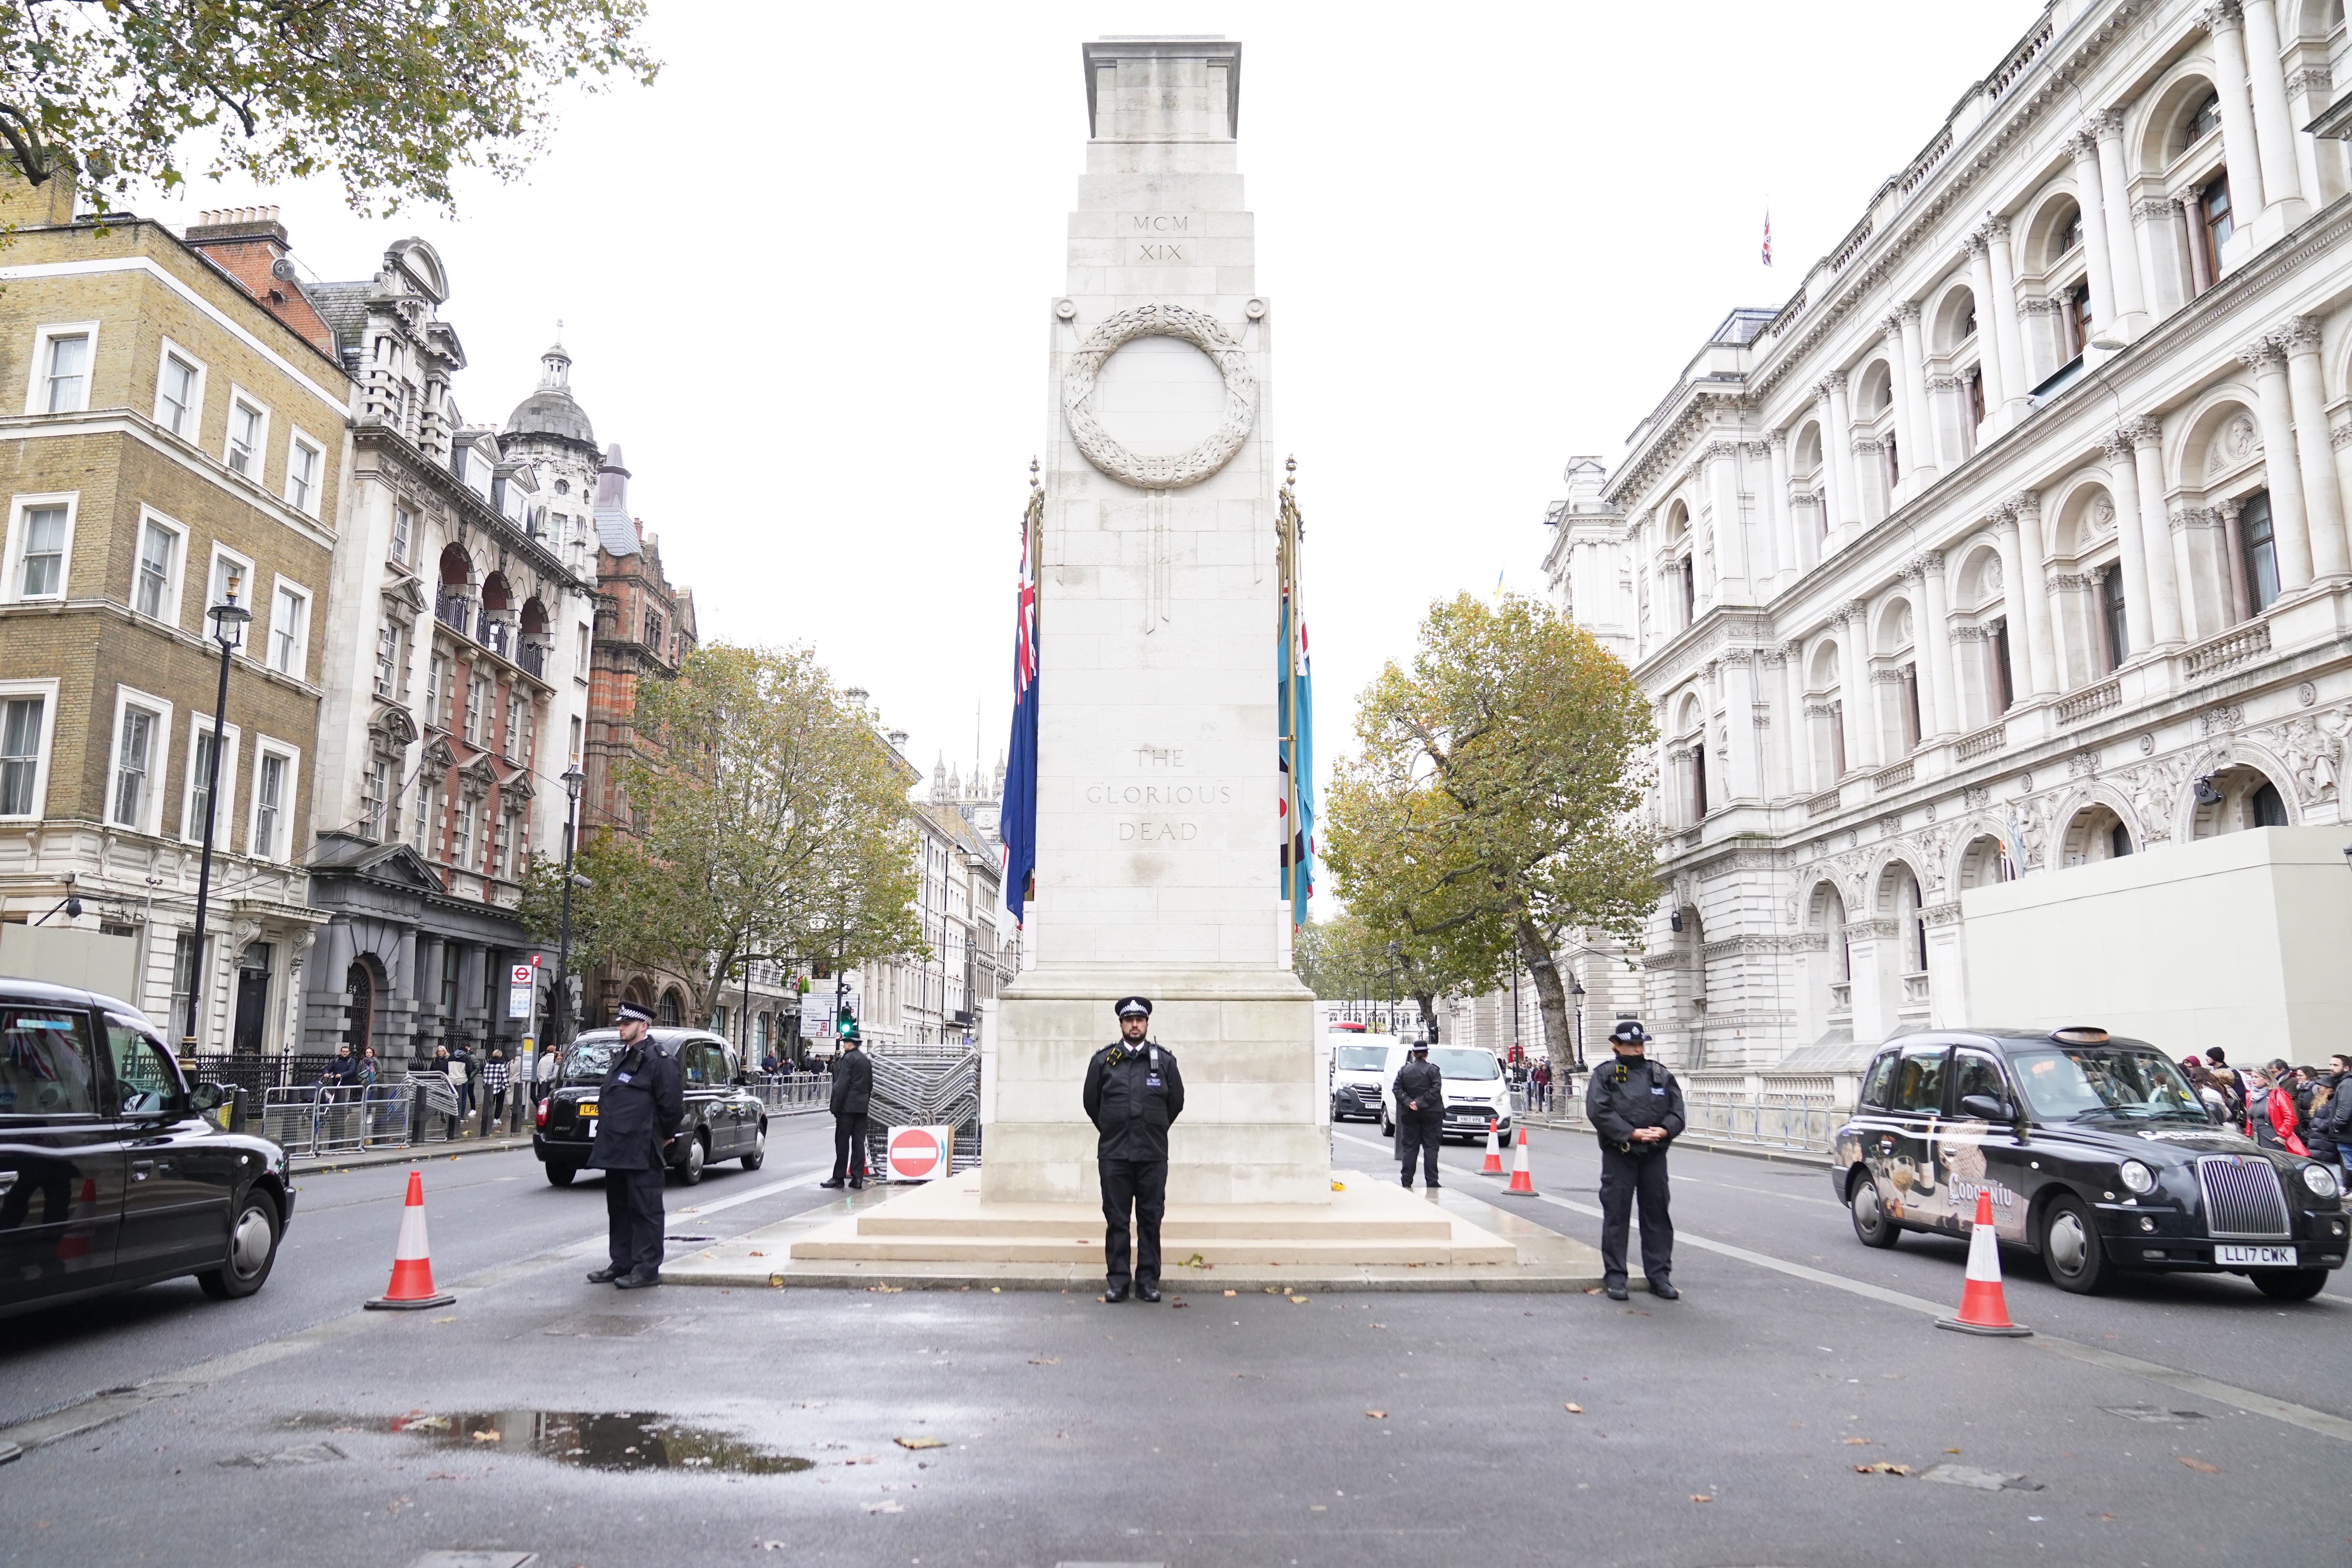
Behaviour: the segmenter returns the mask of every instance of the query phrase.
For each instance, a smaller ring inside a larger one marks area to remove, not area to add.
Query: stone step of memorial
[[[1449,1236],[1411,1240],[1376,1240],[1361,1238],[1242,1240],[1188,1239],[1164,1229],[1162,1254],[1172,1272],[1196,1255],[1210,1268],[1257,1265],[1438,1265],[1465,1263],[1516,1263],[1517,1252],[1510,1244],[1494,1238],[1463,1243]],[[793,1242],[790,1255],[796,1260],[861,1261],[1002,1262],[1100,1266],[1103,1244],[1099,1232],[1090,1239],[1019,1238],[966,1235],[834,1235]]]
[[[1277,1240],[1307,1231],[1318,1240],[1443,1241],[1452,1234],[1452,1222],[1441,1211],[1419,1215],[1344,1218],[1321,1211],[1269,1205],[1262,1209],[1241,1207],[1207,1212],[1171,1209],[1161,1224],[1164,1246],[1172,1247],[1179,1238],[1193,1243]],[[1074,1205],[1003,1205],[1017,1212],[995,1214],[996,1205],[982,1205],[972,1215],[960,1217],[956,1233],[969,1237],[992,1237],[1020,1240],[1075,1240],[1100,1246],[1105,1227],[1098,1213],[1090,1215]],[[865,1237],[933,1234],[940,1226],[929,1214],[895,1214],[887,1209],[859,1217],[857,1234]]]

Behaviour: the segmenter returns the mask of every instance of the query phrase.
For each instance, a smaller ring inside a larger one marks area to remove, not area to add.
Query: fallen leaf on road
[[[766,1552],[780,1552],[791,1549],[787,1542],[770,1540],[758,1542],[758,1549]]]
[[[463,1476],[444,1470],[432,1472],[425,1478],[429,1480],[447,1480],[456,1481],[464,1479]]]
[[[878,1503],[867,1505],[866,1510],[870,1514],[897,1514],[905,1512],[902,1505],[894,1500],[886,1500]]]
[[[751,1258],[761,1258],[767,1255],[763,1251],[754,1250],[749,1252],[748,1256]]]
[[[2177,1456],[2179,1462],[2184,1466],[2203,1474],[2221,1474],[2220,1467],[2189,1456]]]
[[[1364,1414],[1369,1418],[1383,1420],[1387,1418],[1387,1412],[1383,1410],[1367,1410]]]
[[[1714,1500],[1710,1494],[1690,1494],[1690,1500],[1695,1503],[1711,1503]]]
[[[1848,1437],[1842,1440],[1845,1446],[1871,1446],[1874,1441],[1865,1437]]]
[[[478,1442],[494,1442],[501,1440],[501,1434],[495,1430],[478,1430],[471,1433],[472,1439]]]
[[[1565,1404],[1564,1407],[1567,1412],[1580,1415],[1584,1413],[1583,1408],[1580,1405],[1570,1402]]]
[[[898,1446],[909,1449],[921,1449],[942,1448],[948,1447],[947,1441],[932,1436],[899,1436],[893,1439]]]
[[[855,1456],[842,1461],[846,1466],[869,1465],[878,1463],[878,1456]]]
[[[1047,1356],[1037,1358],[1031,1358],[1029,1363],[1034,1365],[1045,1365],[1058,1364],[1061,1359],[1057,1356]]]
[[[1962,1451],[1959,1448],[1955,1447],[1944,1449],[1946,1454],[1958,1455]]]
[[[1302,1295],[1293,1295],[1288,1298],[1292,1304],[1307,1304],[1311,1299]]]
[[[1855,1474],[1885,1474],[1908,1477],[1913,1474],[1911,1468],[1906,1465],[1884,1461],[1854,1466]]]
[[[1327,1511],[1327,1505],[1309,1505],[1310,1511]]]
[[[1171,1310],[1187,1308],[1188,1304],[1182,1298],[1176,1298],[1171,1302]]]
[[[1237,1291],[1234,1289],[1224,1289],[1223,1295],[1229,1298],[1237,1296]]]
[[[769,1278],[768,1283],[771,1288],[782,1289],[785,1283],[784,1279],[781,1274],[772,1274]]]
[[[1002,1287],[991,1287],[991,1293],[1002,1293]]]

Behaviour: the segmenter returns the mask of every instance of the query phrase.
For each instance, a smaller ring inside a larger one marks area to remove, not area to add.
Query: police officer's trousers
[[[1439,1161],[1443,1140],[1443,1116],[1423,1116],[1408,1113],[1397,1118],[1396,1153],[1401,1163],[1402,1185],[1412,1186],[1417,1152],[1423,1166],[1424,1184],[1433,1188],[1440,1186]]]
[[[1600,1194],[1603,1215],[1601,1247],[1605,1281],[1622,1286],[1627,1279],[1627,1243],[1629,1224],[1638,1197],[1643,1265],[1645,1279],[1653,1285],[1671,1279],[1673,1233],[1669,1212],[1667,1154],[1663,1148],[1647,1154],[1632,1154],[1602,1147]]]
[[[1108,1280],[1115,1286],[1130,1283],[1129,1245],[1130,1241],[1129,1209],[1133,1207],[1134,1255],[1132,1278],[1157,1286],[1161,1273],[1160,1228],[1165,1205],[1168,1161],[1097,1157],[1106,1226],[1106,1261]]]
[[[664,1209],[665,1166],[657,1163],[646,1170],[606,1170],[604,1179],[608,1215],[610,1264],[616,1272],[657,1273],[663,1261],[666,1218]]]
[[[855,1182],[862,1184],[866,1177],[868,1166],[868,1114],[835,1113],[835,1161],[831,1179],[833,1183]]]

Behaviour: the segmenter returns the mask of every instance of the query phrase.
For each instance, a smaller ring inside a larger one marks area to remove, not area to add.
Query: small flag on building
[[[1768,207],[1764,216],[1760,259],[1763,266],[1769,268],[1773,264],[1771,229],[1769,211]]]

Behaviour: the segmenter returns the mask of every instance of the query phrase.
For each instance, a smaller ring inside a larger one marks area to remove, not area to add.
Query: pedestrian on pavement
[[[2330,1059],[2326,1069],[2315,1074],[2303,1133],[2312,1159],[2327,1166],[2333,1173],[2342,1174],[2344,1137],[2352,1135],[2352,1128],[2339,1133],[2336,1119],[2344,1095],[2347,1058],[2340,1055]]]
[[[620,1044],[600,1082],[597,1122],[587,1166],[604,1171],[608,1219],[609,1266],[586,1276],[590,1282],[635,1289],[659,1285],[666,1218],[663,1199],[667,1155],[684,1115],[683,1089],[678,1065],[647,1036],[653,1015],[635,1003],[622,1003],[616,1015]]]
[[[1584,1109],[1601,1143],[1601,1249],[1605,1292],[1613,1300],[1628,1300],[1626,1255],[1630,1220],[1638,1199],[1644,1275],[1650,1293],[1671,1301],[1680,1295],[1671,1281],[1673,1237],[1669,1210],[1667,1147],[1685,1127],[1682,1090],[1669,1071],[1644,1056],[1648,1035],[1637,1019],[1620,1019],[1610,1037],[1615,1062],[1591,1074]]]
[[[769,1047],[761,1058],[761,1069],[764,1073],[773,1076],[778,1075],[782,1069],[778,1056],[773,1047]]]
[[[2307,1156],[2307,1149],[2299,1134],[2300,1124],[2291,1089],[2286,1085],[2283,1064],[2274,1064],[2272,1070],[2252,1073],[2254,1085],[2248,1101],[2248,1135],[2263,1147],[2281,1149],[2300,1156]]]
[[[446,1047],[436,1046],[428,1071],[440,1079],[450,1093],[446,1099],[436,1093],[428,1094],[428,1103],[445,1108],[442,1112],[445,1140],[454,1140],[459,1136],[459,1119],[462,1108],[460,1094],[462,1072],[455,1068],[452,1055]]]
[[[1146,1303],[1160,1300],[1160,1225],[1164,1212],[1170,1129],[1183,1110],[1183,1087],[1174,1055],[1148,1037],[1152,1005],[1148,998],[1128,995],[1115,1004],[1121,1038],[1096,1052],[1088,1062],[1082,1089],[1082,1107],[1098,1131],[1097,1163],[1106,1227],[1107,1303],[1120,1303],[1132,1292]],[[1133,1212],[1133,1266],[1130,1271],[1130,1206]]]
[[[469,1043],[461,1036],[450,1052],[447,1067],[452,1086],[457,1091],[460,1116],[470,1117],[474,1108],[473,1080],[475,1074],[475,1060]]]
[[[356,1083],[358,1064],[349,1042],[338,1045],[336,1055],[320,1075],[318,1085],[321,1100],[336,1099],[336,1091]]]
[[[2315,1103],[2315,1120],[2336,1151],[2341,1173],[2352,1183],[2352,1055],[2338,1053],[2329,1059],[2330,1076],[2326,1100]]]
[[[483,1066],[482,1081],[490,1121],[495,1127],[505,1116],[507,1094],[512,1073],[512,1068],[503,1047],[493,1045]]]
[[[873,1068],[855,1030],[842,1037],[840,1053],[835,1061],[828,1103],[835,1123],[835,1158],[831,1179],[819,1184],[823,1188],[861,1190],[866,1183],[868,1156],[868,1121],[872,1094]]]
[[[353,1081],[362,1091],[374,1086],[380,1079],[380,1066],[374,1047],[371,1045],[362,1047]]]
[[[2206,1108],[2210,1117],[2217,1123],[2227,1123],[2231,1120],[2230,1099],[2225,1088],[2200,1058],[2191,1055],[2180,1064],[2186,1077]]]
[[[1425,1187],[1433,1190],[1440,1187],[1439,1164],[1444,1126],[1444,1084],[1441,1069],[1430,1063],[1425,1041],[1410,1045],[1406,1062],[1400,1068],[1391,1087],[1395,1104],[1396,1152],[1402,1167],[1401,1185],[1412,1188],[1417,1155],[1423,1166]]]

